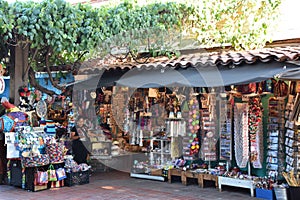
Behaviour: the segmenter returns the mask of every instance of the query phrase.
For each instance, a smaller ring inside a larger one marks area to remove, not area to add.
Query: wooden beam
[[[19,44],[11,47],[11,62],[12,64],[9,70],[10,70],[9,75],[10,73],[10,92],[9,96],[10,98],[10,102],[16,105],[18,105],[20,102],[18,90],[20,87],[28,84],[28,76],[26,70],[26,69],[28,65],[29,45],[27,44]]]

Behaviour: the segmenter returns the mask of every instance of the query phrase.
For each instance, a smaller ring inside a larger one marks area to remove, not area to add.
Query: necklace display
[[[238,167],[243,168],[247,166],[247,164],[249,157],[249,144],[248,139],[249,135],[248,130],[248,112],[249,108],[248,103],[237,103],[235,104],[234,115],[234,138],[235,144],[234,142],[235,154],[236,162],[238,166]]]
[[[249,110],[252,112],[249,112],[249,125],[250,145],[250,161],[252,164],[254,168],[262,168],[262,162],[263,158],[262,157],[263,145],[262,141],[263,137],[262,118],[262,109],[261,102],[259,97],[253,97],[249,99]]]

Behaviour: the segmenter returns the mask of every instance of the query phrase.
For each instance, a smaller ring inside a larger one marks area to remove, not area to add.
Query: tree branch
[[[36,80],[35,76],[35,72],[32,67],[29,67],[28,72],[28,76],[30,85],[32,86],[36,89],[51,96],[55,95],[57,93],[53,92],[55,91],[49,90],[46,88],[40,85]]]
[[[35,58],[38,52],[38,48],[35,48],[35,50],[31,60],[28,64],[28,66],[26,68],[22,78],[24,79],[26,72],[27,74],[29,69],[31,65],[31,64]]]
[[[48,47],[47,52],[45,56],[45,64],[47,72],[49,76],[49,79],[52,85],[56,88],[60,90],[64,90],[65,88],[60,86],[55,82],[54,82],[51,71],[49,65],[49,57],[51,56],[52,52],[51,47]]]

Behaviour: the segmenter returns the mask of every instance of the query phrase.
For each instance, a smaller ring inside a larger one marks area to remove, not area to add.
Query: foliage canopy
[[[0,62],[8,56],[8,47],[16,45],[29,45],[29,72],[46,67],[50,74],[49,66],[58,65],[73,64],[73,68],[76,72],[76,64],[85,59],[123,52],[125,55],[138,56],[142,51],[154,56],[165,54],[169,56],[177,50],[190,47],[194,48],[230,45],[236,49],[252,49],[264,46],[267,41],[271,41],[269,33],[275,22],[281,0],[194,0],[190,1],[184,0],[173,2],[157,2],[153,0],[146,1],[141,5],[139,0],[128,0],[116,5],[105,5],[96,9],[88,4],[80,4],[72,5],[62,0],[44,0],[40,2],[31,1],[10,3],[0,0]]]
[[[16,2],[9,5],[6,1],[0,0],[0,35],[3,39],[0,43],[14,45],[21,41],[30,44],[30,49],[39,52],[31,56],[33,66],[45,65],[43,57],[47,51],[51,56],[49,60],[52,65],[73,62],[77,60],[82,53],[88,51],[82,58],[87,58],[95,55],[100,52],[104,55],[111,51],[112,47],[125,47],[135,51],[144,46],[146,51],[160,50],[172,45],[179,37],[181,41],[188,39],[197,40],[197,45],[212,46],[230,44],[237,49],[251,49],[264,46],[266,41],[270,41],[269,32],[278,12],[280,0],[207,0],[187,2],[170,2],[160,3],[151,1],[139,7],[138,1],[126,1],[115,6],[103,6],[99,8],[94,8],[87,4],[72,5],[62,0],[45,0],[40,3],[30,1],[26,2]]]

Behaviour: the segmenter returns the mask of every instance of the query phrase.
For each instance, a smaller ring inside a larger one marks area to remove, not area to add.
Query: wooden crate
[[[151,175],[156,176],[162,176],[162,169],[151,169],[150,171]]]

